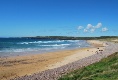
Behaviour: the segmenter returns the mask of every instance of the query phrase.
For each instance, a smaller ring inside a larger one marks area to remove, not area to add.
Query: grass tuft
[[[118,52],[115,53],[111,55],[106,58],[103,59],[99,62],[95,63],[83,68],[77,70],[73,70],[75,71],[69,73],[65,75],[58,79],[61,80],[118,80]]]

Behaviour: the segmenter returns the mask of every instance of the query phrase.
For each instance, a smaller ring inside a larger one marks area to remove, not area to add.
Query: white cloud
[[[94,27],[90,24],[88,24],[86,29],[89,29]]]
[[[85,27],[82,26],[80,26],[79,25],[78,30],[80,30]]]
[[[89,31],[92,33],[96,30],[93,28]]]
[[[102,23],[98,23],[95,27],[96,28],[100,28],[102,25]]]
[[[108,30],[106,27],[104,28],[102,28],[102,32],[104,32]]]
[[[86,29],[84,29],[84,32],[88,32],[88,30]]]
[[[108,31],[108,28],[104,27],[105,28],[102,28],[102,23],[98,23],[96,24],[98,25],[94,26],[91,24],[86,24],[88,25],[84,28],[83,26],[78,26],[78,30],[83,30],[83,32],[94,33],[96,31],[100,29],[102,29],[101,31],[103,32]]]

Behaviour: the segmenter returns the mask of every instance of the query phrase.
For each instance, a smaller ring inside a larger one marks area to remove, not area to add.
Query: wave
[[[36,41],[32,42],[21,42],[16,44],[28,44],[37,43],[41,43],[43,41]]]
[[[9,53],[7,54],[11,53],[9,54],[16,53],[32,53],[36,52],[38,53],[48,51],[52,50],[50,51],[59,50],[68,49],[79,48],[88,46],[89,45],[85,42],[87,41],[79,40],[38,40],[30,41],[32,40],[26,41],[27,40],[23,41],[15,42],[14,41],[11,43],[7,43],[7,42],[3,44],[3,43],[0,44],[4,46],[0,46],[0,54],[5,53]]]
[[[27,42],[21,42],[16,44],[35,44],[38,43],[36,44],[47,43],[57,43],[64,42],[64,40],[58,40],[54,41],[39,41]]]
[[[32,43],[36,44],[35,43],[41,44],[39,43],[55,43],[68,42],[79,42],[81,40],[57,40],[53,41],[39,41],[27,42],[21,42],[16,44],[34,44]]]
[[[69,42],[79,42],[81,40],[66,40]]]
[[[49,47],[54,46],[67,46],[71,44],[54,44],[52,45],[39,45],[42,46],[51,46]]]

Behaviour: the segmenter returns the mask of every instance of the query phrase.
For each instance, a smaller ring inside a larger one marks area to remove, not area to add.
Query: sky
[[[0,0],[0,37],[21,37],[40,36],[71,36],[84,37],[89,36],[87,37],[102,36],[118,36],[118,0]]]

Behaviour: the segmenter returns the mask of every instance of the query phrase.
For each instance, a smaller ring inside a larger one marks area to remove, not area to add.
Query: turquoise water
[[[44,39],[37,39],[21,38],[0,38],[0,56],[9,56],[26,54],[43,53],[52,51],[65,50],[79,48],[81,48],[91,46],[84,40],[60,40]]]

